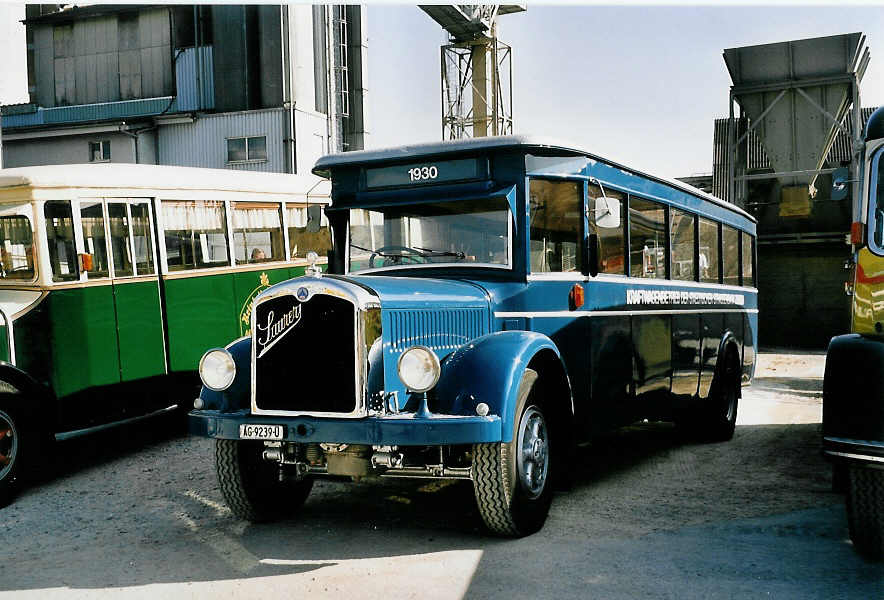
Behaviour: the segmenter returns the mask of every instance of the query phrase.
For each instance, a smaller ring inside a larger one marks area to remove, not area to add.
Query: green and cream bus
[[[249,334],[251,301],[259,292],[273,284],[303,274],[309,250],[324,256],[332,244],[323,209],[329,198],[329,183],[320,177],[145,165],[96,164],[30,167],[0,170],[0,502],[7,500],[45,444],[175,410],[189,408],[200,387],[196,372],[203,350]]]

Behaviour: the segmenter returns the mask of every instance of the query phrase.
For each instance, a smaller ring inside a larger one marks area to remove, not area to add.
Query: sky
[[[884,5],[778,6],[551,5],[530,3],[526,12],[499,17],[499,38],[513,50],[514,132],[561,139],[618,161],[668,178],[712,172],[713,119],[728,115],[728,94],[731,83],[721,52],[725,48],[863,31],[873,56],[861,88],[863,106],[884,105]],[[367,10],[368,51],[369,145],[378,147],[441,139],[440,47],[448,41],[442,29],[414,4],[370,4]],[[16,22],[23,17],[23,5],[0,2],[0,103],[27,102],[23,29]]]

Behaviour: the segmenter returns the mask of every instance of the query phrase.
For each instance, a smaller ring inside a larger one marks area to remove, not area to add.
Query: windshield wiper
[[[422,256],[431,257],[449,256],[458,258],[463,260],[466,256],[464,252],[442,251],[418,247],[413,247],[417,250],[419,250],[423,253]]]

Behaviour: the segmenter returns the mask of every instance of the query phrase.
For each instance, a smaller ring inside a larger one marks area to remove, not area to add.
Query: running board
[[[170,413],[178,409],[178,405],[176,404],[151,413],[114,422],[87,428],[64,432],[55,434],[55,441],[62,441],[87,435],[137,422]]]

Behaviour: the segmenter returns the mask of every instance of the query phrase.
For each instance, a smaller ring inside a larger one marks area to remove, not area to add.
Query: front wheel
[[[220,489],[229,507],[235,516],[254,522],[263,522],[273,520],[296,511],[303,505],[313,486],[313,478],[307,478],[300,481],[279,481],[279,466],[275,463],[263,459],[263,442],[217,439],[215,449],[215,463]]]
[[[872,465],[850,464],[848,472],[848,490],[846,505],[850,537],[857,551],[868,559],[879,560],[884,556],[884,468]]]
[[[484,522],[491,532],[504,536],[520,537],[536,532],[543,526],[549,510],[553,492],[550,474],[552,463],[550,428],[542,406],[535,396],[537,373],[529,368],[521,380],[516,407],[513,440],[508,443],[474,444],[472,472],[475,494],[479,510]]]

